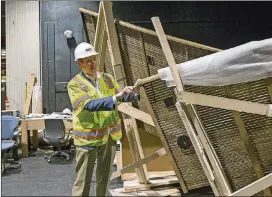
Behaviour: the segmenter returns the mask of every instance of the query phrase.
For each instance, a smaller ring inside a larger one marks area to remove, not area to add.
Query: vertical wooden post
[[[114,76],[119,84],[121,88],[124,88],[127,84],[122,62],[120,50],[114,21],[112,11],[112,2],[102,1],[101,4],[103,8],[105,23],[107,33],[108,43],[109,50],[112,64],[114,73]],[[130,117],[124,114],[123,113],[123,118],[126,132],[129,143],[130,149],[133,156],[134,162],[144,157],[137,126],[135,118]],[[136,169],[136,171],[139,183],[147,184],[148,182],[146,164]]]
[[[33,88],[34,87],[36,78],[34,73],[31,73],[29,80],[27,84],[27,91],[26,100],[24,104],[24,115],[28,115],[29,113],[31,101],[32,98]]]
[[[22,157],[28,157],[28,137],[27,130],[28,130],[27,126],[28,128],[27,124],[27,120],[22,120],[21,123],[21,137],[22,153]]]
[[[94,46],[95,50],[99,53],[97,60],[97,65],[99,69],[97,69],[101,72],[104,72],[104,64],[106,51],[107,41],[107,34],[105,28],[105,20],[103,8],[102,3],[101,1],[99,8],[97,24],[95,34]]]

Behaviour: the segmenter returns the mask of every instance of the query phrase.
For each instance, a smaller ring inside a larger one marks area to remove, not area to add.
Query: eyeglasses
[[[85,61],[85,63],[90,62],[95,63],[96,61],[96,57],[92,57],[94,56],[90,57],[89,57],[82,59],[84,63]]]

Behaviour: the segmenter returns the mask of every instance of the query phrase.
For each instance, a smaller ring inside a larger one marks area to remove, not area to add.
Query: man
[[[96,178],[96,196],[105,196],[107,191],[108,183],[110,178],[112,166],[116,151],[116,141],[120,140],[122,137],[121,127],[117,109],[117,104],[121,102],[130,102],[139,100],[139,90],[130,86],[125,87],[123,90],[119,90],[119,86],[115,79],[109,74],[97,72],[96,63],[96,58],[98,54],[95,50],[93,46],[87,43],[80,43],[75,50],[75,60],[82,71],[73,78],[68,84],[68,92],[73,108],[73,125],[74,143],[76,147],[76,179],[73,186],[72,193],[73,196],[89,196],[91,182],[95,161],[97,161]]]

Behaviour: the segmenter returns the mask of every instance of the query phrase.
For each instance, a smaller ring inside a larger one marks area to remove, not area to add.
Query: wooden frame
[[[186,92],[182,83],[181,77],[178,70],[172,53],[164,32],[158,17],[153,17],[152,20],[154,26],[157,33],[167,61],[169,65],[176,87],[175,93],[178,100],[178,102],[176,105],[178,111],[186,127],[186,118],[188,121],[188,117],[195,117],[195,112],[193,112],[192,104],[196,104],[206,106],[219,108],[224,109],[232,110],[235,121],[237,124],[243,140],[255,170],[258,178],[262,178],[251,184],[242,189],[232,193],[225,177],[223,174],[223,170],[219,169],[215,174],[219,180],[220,187],[223,193],[220,194],[233,196],[240,195],[252,195],[264,189],[265,196],[271,196],[271,192],[268,187],[272,185],[271,181],[269,182],[271,174],[263,178],[263,173],[261,167],[249,141],[249,138],[242,120],[240,116],[239,112],[243,112],[254,113],[264,115],[271,117],[271,109],[272,105],[270,104],[265,105],[263,104],[248,102],[232,99],[228,99],[224,98],[192,93]],[[187,129],[194,146],[200,148],[196,143],[195,138],[190,131],[193,129]],[[207,166],[207,162],[200,157],[199,158],[203,166]],[[225,87],[224,91],[227,96],[231,97],[230,92]],[[212,188],[216,193],[221,191],[216,191],[215,185],[210,181]],[[208,178],[211,178],[211,173],[207,173],[207,169],[203,167]],[[228,107],[222,106],[225,104],[232,105],[232,107]],[[200,151],[201,150],[195,149],[199,157]],[[190,103],[187,106],[182,103]],[[268,90],[270,94],[269,86],[268,85]],[[146,80],[150,82],[150,79]],[[257,188],[254,189],[255,185]],[[196,128],[198,130],[200,129]]]

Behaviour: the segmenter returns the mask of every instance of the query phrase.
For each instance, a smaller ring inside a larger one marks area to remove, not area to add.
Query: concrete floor
[[[56,158],[52,159],[52,163],[48,163],[44,158],[44,153],[40,152],[36,153],[30,157],[19,159],[22,164],[21,170],[13,169],[8,169],[2,177],[2,196],[71,196],[71,189],[74,182],[75,157],[71,161],[67,161],[63,158]],[[116,179],[111,182],[110,188],[122,187],[122,184],[119,179]],[[95,172],[94,170],[92,185],[91,184],[90,196],[95,196]]]
[[[71,189],[74,182],[75,174],[74,175],[75,164],[74,151],[72,155],[73,159],[71,161],[67,161],[63,158],[56,158],[52,159],[52,163],[48,163],[44,157],[44,152],[36,152],[29,157],[20,159],[22,166],[20,170],[14,169],[8,169],[2,177],[2,196],[71,196]],[[212,192],[210,187],[205,187],[192,191],[188,194],[182,194],[182,196],[190,197],[201,196],[214,196]],[[117,188],[121,188],[123,185],[120,179],[116,179],[110,182],[110,189]],[[90,196],[95,196],[95,172],[94,170],[92,183],[90,191]],[[113,170],[116,170],[115,166]]]

